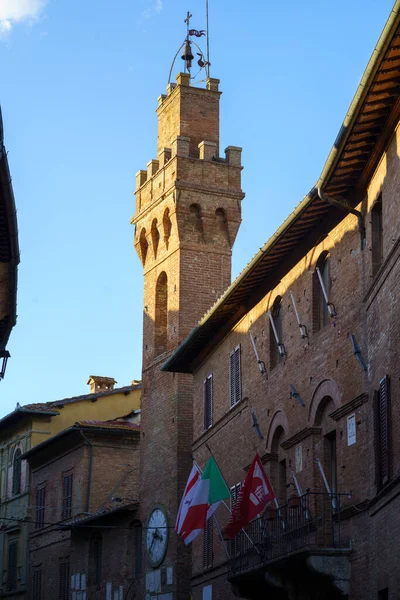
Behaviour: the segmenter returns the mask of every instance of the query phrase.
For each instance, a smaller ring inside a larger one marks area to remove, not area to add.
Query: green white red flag
[[[223,478],[213,457],[210,457],[201,476],[199,471],[195,465],[194,465],[190,474],[180,506],[175,528],[186,544],[192,542],[206,525],[206,521],[211,517],[223,499],[230,497],[230,492]]]
[[[243,486],[239,493],[230,518],[224,532],[227,538],[234,538],[239,532],[243,528],[253,519],[261,513],[269,502],[275,498],[275,494],[269,482],[262,465],[259,455],[257,453],[248,472]]]

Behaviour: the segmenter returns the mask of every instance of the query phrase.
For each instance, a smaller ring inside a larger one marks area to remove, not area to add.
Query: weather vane
[[[190,19],[192,18],[192,14],[188,11],[184,21],[186,24],[186,35],[173,60],[169,74],[168,83],[170,83],[172,71],[176,60],[181,50],[183,49],[183,53],[180,58],[184,61],[184,73],[188,72],[191,79],[195,79],[204,68],[207,77],[209,77],[210,72],[208,33],[208,31],[190,28]],[[207,55],[206,57],[197,43],[193,41],[193,37],[199,38],[206,37],[207,43]],[[199,68],[195,75],[191,74],[192,63],[195,58],[193,52],[192,46],[194,46],[198,57],[197,64]],[[207,6],[207,29],[208,27],[208,4]]]

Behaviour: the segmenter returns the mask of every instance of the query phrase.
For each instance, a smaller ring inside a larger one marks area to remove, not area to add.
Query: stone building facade
[[[398,537],[400,526],[400,429],[400,393],[397,369],[400,346],[400,271],[399,260],[400,184],[400,2],[396,2],[317,184],[161,368],[167,373],[193,374],[193,457],[203,466],[212,452],[232,492],[232,505],[254,455],[258,452],[277,497],[280,510],[269,509],[230,544],[221,541],[215,521],[192,544],[192,592],[194,600],[268,597],[278,599],[350,598],[354,600],[382,600],[399,598],[400,583]],[[216,515],[222,529],[229,513],[220,507]]]
[[[173,526],[191,462],[192,420],[192,376],[161,373],[160,367],[167,357],[189,333],[197,321],[230,283],[231,273],[231,251],[241,219],[241,148],[228,146],[222,159],[219,154],[219,80],[208,79],[205,88],[189,86],[189,74],[180,73],[175,84],[169,84],[166,95],[159,96],[157,158],[149,162],[146,169],[137,173],[134,244],[144,269],[144,313],[143,346],[140,497],[140,517],[144,528],[148,527],[151,519],[160,519],[159,529],[146,529],[148,534],[144,541],[144,551],[147,555],[143,585],[143,597],[187,600],[190,590],[189,550],[173,535]],[[163,539],[152,538],[152,532]]]
[[[137,519],[139,468],[139,426],[125,420],[101,421],[80,421],[29,451],[22,457],[29,462],[32,474],[29,517],[30,528],[29,541],[29,597],[33,600],[41,600],[53,598],[82,600],[93,599],[132,600],[135,596],[137,579],[141,569],[141,528]]]

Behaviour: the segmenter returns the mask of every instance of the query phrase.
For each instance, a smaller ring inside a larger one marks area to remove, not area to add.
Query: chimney
[[[117,383],[114,378],[98,376],[90,376],[87,383],[90,387],[90,393],[96,393],[110,391],[114,389],[114,385]]]

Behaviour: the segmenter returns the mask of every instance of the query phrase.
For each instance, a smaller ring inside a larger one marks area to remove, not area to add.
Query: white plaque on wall
[[[352,445],[356,443],[356,420],[355,414],[354,414],[347,416],[347,430],[348,442],[348,446]]]
[[[303,446],[299,445],[295,447],[295,465],[296,473],[297,473],[301,472],[303,468],[302,459],[302,447]]]

